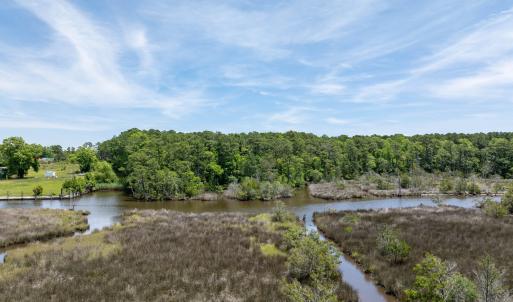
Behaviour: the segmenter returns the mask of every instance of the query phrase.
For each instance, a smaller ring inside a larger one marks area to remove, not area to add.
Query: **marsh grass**
[[[10,251],[4,265],[0,265],[0,301],[290,301],[283,289],[283,282],[289,278],[287,265],[288,253],[283,235],[286,230],[303,228],[297,221],[274,222],[270,214],[251,216],[233,213],[219,213],[187,214],[168,211],[135,210],[124,213],[120,224],[88,235],[59,239],[49,243],[30,244],[22,248]],[[338,279],[340,285],[337,291],[340,301],[356,301],[341,298],[345,296],[354,297],[352,290]]]
[[[27,253],[20,253],[6,258],[7,263],[0,270],[0,285],[0,301],[284,301],[285,297],[280,290],[280,282],[286,275],[285,256],[275,251],[282,241],[280,233],[264,226],[262,221],[250,221],[247,216],[240,214],[181,214],[164,210],[130,212],[124,216],[122,226],[76,239],[72,238],[49,244],[43,244]],[[110,252],[91,257],[94,245],[107,247]],[[74,244],[71,240],[81,240],[92,244]],[[271,255],[262,252],[262,246],[266,252],[272,251]],[[85,239],[95,235],[95,239]]]
[[[498,218],[489,217],[480,210],[444,207],[440,208],[422,208],[384,210],[374,211],[357,211],[358,219],[354,219],[355,212],[321,213],[316,213],[314,218],[319,229],[329,238],[339,244],[344,252],[352,256],[367,272],[371,273],[378,283],[384,286],[387,291],[403,298],[403,290],[411,286],[414,279],[413,267],[423,259],[425,253],[429,252],[444,260],[455,262],[459,271],[469,278],[473,278],[473,272],[480,258],[487,254],[491,256],[498,266],[506,270],[505,279],[509,288],[513,289],[513,216]],[[384,224],[396,230],[400,239],[406,241],[411,247],[411,251],[408,257],[402,263],[392,264],[378,252],[376,241],[377,237]],[[350,226],[351,231],[347,231]]]
[[[82,211],[75,211],[52,209],[15,209],[8,208],[4,209],[0,209],[0,247],[5,247],[11,245],[30,242],[31,241],[48,239],[59,236],[70,235],[78,231],[83,231],[87,230],[89,226],[87,222],[87,213]]]

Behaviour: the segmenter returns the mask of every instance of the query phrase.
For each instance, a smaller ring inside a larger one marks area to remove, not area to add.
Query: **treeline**
[[[401,174],[421,170],[431,173],[444,172],[464,177],[474,174],[484,177],[497,176],[508,178],[513,177],[513,133],[436,134],[409,136],[400,135],[386,136],[349,136],[329,137],[297,132],[224,134],[211,132],[185,133],[166,131],[131,129],[98,145],[98,154],[100,159],[109,161],[117,174],[137,198],[148,199],[178,198],[196,195],[203,190],[219,191],[236,182],[241,183],[246,177],[261,181],[277,182],[297,188],[309,182],[331,181],[341,179],[353,179],[365,173],[374,172],[380,174]]]
[[[39,160],[44,159],[48,161],[76,161],[76,154],[84,150],[91,150],[92,156],[96,157],[96,148],[92,143],[88,142],[79,148],[69,147],[66,149],[59,145],[44,146],[37,144],[29,144],[21,137],[10,137],[4,139],[0,145],[0,179],[7,178],[14,176],[18,178],[24,178],[31,167],[36,173],[39,169],[40,164]],[[85,170],[80,172],[86,172],[90,170],[90,167]]]

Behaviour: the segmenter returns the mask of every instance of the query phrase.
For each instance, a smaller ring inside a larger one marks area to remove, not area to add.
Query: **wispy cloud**
[[[351,123],[351,121],[346,119],[342,119],[334,117],[330,117],[326,119],[326,122],[333,125],[347,125]]]
[[[51,1],[47,0],[40,1],[20,0],[16,2],[39,19],[53,32],[53,39],[47,47],[40,50],[43,55],[35,56],[33,52],[26,54],[22,60],[19,52],[15,55],[3,53],[8,59],[0,63],[0,95],[14,100],[53,102],[71,104],[77,106],[103,106],[133,108],[162,108],[165,113],[176,117],[185,112],[189,112],[207,102],[198,100],[207,98],[199,95],[201,90],[195,89],[189,92],[185,88],[179,93],[168,92],[164,94],[158,90],[152,89],[134,80],[119,64],[124,47],[130,47],[138,53],[141,69],[148,69],[153,63],[151,48],[144,29],[138,27],[126,34],[126,40],[96,23],[84,13],[69,3],[61,0]],[[183,97],[194,94],[195,98],[190,100]]]
[[[231,45],[252,50],[266,58],[271,58],[287,56],[291,51],[288,46],[316,43],[340,37],[351,24],[372,13],[381,7],[378,1],[366,0],[356,2],[348,1],[324,1],[320,3],[300,0],[290,4],[276,3],[256,8],[250,4],[230,5],[205,1],[192,2],[188,1],[182,1],[154,9],[148,8],[146,12],[169,23],[196,29],[198,34],[202,34],[222,44]]]

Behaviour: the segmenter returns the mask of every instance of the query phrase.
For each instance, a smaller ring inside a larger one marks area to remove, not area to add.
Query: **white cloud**
[[[276,123],[276,122],[280,123],[293,124],[297,125],[305,122],[308,117],[308,112],[316,111],[314,109],[306,107],[292,107],[284,111],[275,113],[271,115],[268,119],[268,123]]]
[[[326,119],[326,122],[330,124],[337,125],[347,125],[351,123],[351,121],[346,119],[342,119],[333,117],[330,117]]]
[[[421,59],[417,66],[403,72],[401,77],[397,79],[364,85],[357,89],[352,99],[358,102],[380,102],[394,100],[402,93],[410,92],[442,99],[478,100],[482,101],[490,99],[501,100],[512,100],[513,90],[513,76],[511,72],[513,64],[513,10],[510,9],[494,16],[462,32],[453,41]]]
[[[136,51],[139,57],[140,67],[143,72],[149,72],[152,70],[149,68],[153,67],[154,61],[152,50],[152,46],[148,40],[146,30],[141,26],[128,30],[125,35],[128,45]]]
[[[508,101],[513,100],[513,91],[512,87],[513,83],[513,60],[508,60],[495,63],[476,73],[468,76],[456,77],[445,82],[431,87],[431,92],[435,95],[444,98],[462,98],[473,99],[477,98],[490,99],[500,99]]]
[[[210,38],[223,44],[236,46],[253,50],[264,57],[271,58],[286,56],[289,52],[288,46],[316,43],[340,37],[353,23],[381,8],[378,1],[372,0],[354,1],[336,1],[332,0],[323,2],[295,1],[291,4],[275,3],[266,8],[249,9],[243,5],[229,5],[205,1],[185,1],[169,6],[147,9],[148,13],[169,23],[194,29]]]
[[[343,93],[345,91],[346,87],[343,85],[336,83],[319,83],[311,86],[311,92],[315,94],[332,95],[339,95]]]
[[[457,64],[467,64],[462,68],[467,67],[471,64],[485,65],[494,61],[513,54],[513,16],[513,8],[492,17],[487,20],[482,22],[471,28],[469,32],[463,34],[463,37],[457,39],[449,45],[436,52],[423,60],[427,63],[412,72],[414,75],[446,69],[450,67],[463,67]]]
[[[180,93],[163,93],[147,87],[144,83],[135,81],[131,75],[126,73],[120,65],[120,54],[127,45],[136,50],[139,55],[142,68],[149,68],[153,62],[151,47],[144,29],[140,27],[129,32],[124,40],[123,35],[107,30],[105,26],[100,26],[70,3],[60,0],[44,0],[40,1],[18,0],[18,4],[33,14],[46,25],[53,35],[49,45],[38,50],[31,49],[28,53],[23,49],[5,49],[3,54],[7,59],[0,62],[0,96],[13,100],[64,103],[76,106],[93,106],[135,108],[160,108],[169,115],[176,116],[200,107],[199,98],[206,99],[198,95],[201,90],[194,87],[182,89]],[[195,99],[191,100],[184,98],[185,95],[194,93]]]

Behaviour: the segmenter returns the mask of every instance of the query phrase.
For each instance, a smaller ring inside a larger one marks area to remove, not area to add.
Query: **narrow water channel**
[[[100,192],[82,197],[74,202],[75,209],[89,211],[88,221],[91,227],[88,233],[95,229],[100,229],[113,224],[118,220],[123,211],[130,209],[166,209],[185,212],[236,212],[257,213],[270,211],[274,207],[274,202],[262,202],[258,201],[246,202],[231,200],[205,201],[193,201],[141,202],[132,200],[117,192]],[[370,200],[326,201],[310,197],[306,191],[298,191],[293,198],[285,200],[286,208],[301,218],[305,216],[305,223],[308,230],[318,232],[317,228],[313,222],[313,213],[331,210],[351,210],[387,208],[397,208],[412,207],[420,205],[434,205],[429,198],[395,198]],[[346,256],[342,255],[339,269],[343,276],[343,279],[357,291],[360,302],[385,302],[396,301],[393,297],[385,294],[382,288],[376,285]],[[71,207],[69,201],[51,200],[30,201],[0,201],[0,208],[12,207],[21,208],[44,208],[67,209]],[[476,199],[470,198],[461,199],[455,198],[445,200],[446,204],[463,207],[473,207]],[[7,251],[0,250],[0,263],[2,263]]]

